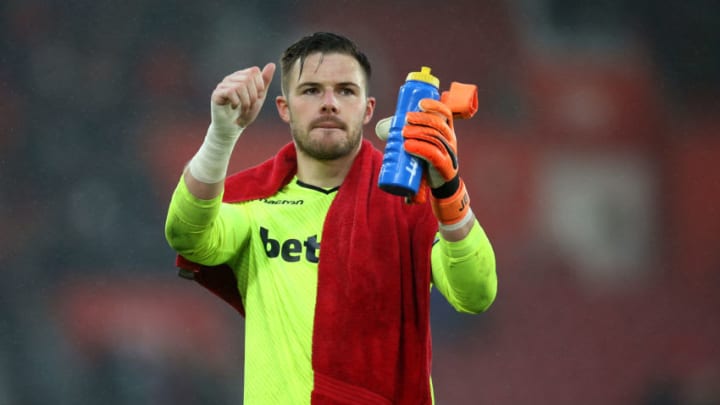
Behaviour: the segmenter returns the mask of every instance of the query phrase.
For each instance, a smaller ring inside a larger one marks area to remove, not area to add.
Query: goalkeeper
[[[363,137],[363,126],[371,121],[377,100],[368,95],[371,63],[350,39],[331,33],[317,33],[300,39],[283,53],[280,63],[282,93],[274,100],[280,118],[288,124],[292,140],[265,163],[226,177],[229,160],[240,135],[250,127],[264,104],[276,67],[273,63],[237,71],[225,77],[211,94],[211,121],[204,141],[183,172],[170,203],[164,232],[170,245],[177,253],[181,273],[217,293],[246,317],[244,404],[429,404],[434,401],[431,380],[430,291],[433,284],[459,312],[478,313],[485,311],[496,297],[495,253],[469,205],[466,188],[458,172],[458,154],[451,110],[441,101],[422,99],[420,112],[408,113],[403,133],[405,149],[427,163],[424,193],[411,204],[376,187],[383,154]],[[383,138],[386,126],[381,122],[376,131]]]

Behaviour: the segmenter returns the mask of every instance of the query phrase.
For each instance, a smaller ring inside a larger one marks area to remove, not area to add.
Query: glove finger
[[[437,133],[450,143],[455,149],[456,142],[456,138],[452,129],[449,127],[445,118],[435,114],[426,112],[408,112],[406,116],[406,121],[407,123],[406,128],[409,126],[421,126],[431,128],[437,131]]]
[[[382,119],[377,122],[375,129],[376,136],[383,141],[387,141],[389,134],[390,128],[394,117],[390,116]]]
[[[415,195],[413,195],[410,202],[413,204],[422,204],[426,202],[429,189],[428,182],[425,173],[422,178],[419,186],[418,191]]]
[[[440,101],[431,98],[422,99],[419,103],[419,106],[422,111],[430,113],[436,113],[442,115],[447,121],[449,125],[452,125],[453,114],[450,108],[446,105]]]
[[[451,180],[455,175],[457,171],[456,164],[456,160],[452,154],[448,154],[446,148],[440,149],[435,146],[435,145],[422,140],[414,139],[407,139],[403,145],[406,152],[410,154],[426,161],[436,169],[445,180]]]
[[[420,125],[427,126],[439,129],[439,131],[442,127],[446,127],[449,131],[446,118],[438,114],[430,112],[425,112],[421,111],[419,112],[408,112],[406,115],[406,124]]]
[[[452,153],[451,145],[441,136],[439,132],[433,128],[416,126],[409,125],[403,128],[402,135],[406,141],[412,139],[422,141],[431,144],[436,148],[442,150],[450,150]]]
[[[415,126],[409,125],[404,128],[402,133],[406,144],[410,139],[424,142],[434,147],[449,158],[453,169],[457,169],[458,165],[456,147],[441,136],[439,136],[438,132],[432,128]]]
[[[424,173],[419,184],[418,191],[414,195],[405,197],[405,202],[408,204],[423,204],[428,201],[427,195],[428,197],[429,187]]]

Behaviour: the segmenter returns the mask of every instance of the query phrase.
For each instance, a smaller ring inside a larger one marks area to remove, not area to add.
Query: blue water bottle
[[[406,152],[403,146],[404,140],[402,134],[407,112],[419,110],[419,100],[427,98],[439,99],[439,79],[432,75],[430,67],[421,67],[421,71],[409,73],[404,84],[400,87],[395,113],[392,119],[379,176],[378,184],[381,189],[389,193],[400,196],[413,197],[418,191],[423,172],[422,161]]]

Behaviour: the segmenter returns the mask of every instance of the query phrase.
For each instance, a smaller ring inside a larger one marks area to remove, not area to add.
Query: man
[[[459,312],[478,313],[487,309],[496,295],[495,259],[489,242],[470,209],[464,185],[457,174],[456,145],[450,110],[437,100],[422,100],[423,111],[407,115],[405,148],[430,163],[427,180],[432,190],[429,203],[409,203],[376,187],[383,155],[362,137],[362,127],[371,120],[376,100],[367,95],[371,69],[368,59],[349,39],[332,33],[317,33],[300,40],[285,51],[281,61],[282,94],[275,101],[280,118],[289,124],[293,142],[282,148],[274,158],[225,179],[229,158],[239,136],[258,116],[276,68],[273,63],[237,71],[221,81],[211,96],[211,123],[203,143],[186,168],[171,201],[166,226],[168,243],[177,251],[183,272],[221,295],[246,317],[245,404],[429,404],[433,402],[430,372],[429,294],[432,283]],[[218,279],[224,271],[230,278]]]

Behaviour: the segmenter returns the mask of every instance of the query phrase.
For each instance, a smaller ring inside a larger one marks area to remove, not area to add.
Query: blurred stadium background
[[[479,317],[458,315],[434,295],[434,378],[438,404],[571,404],[704,405],[720,403],[720,27],[720,2],[709,0],[670,1],[492,0],[362,2],[310,0],[167,2],[156,0],[108,1],[4,0],[0,6],[0,354],[0,404],[241,404],[243,323],[231,308],[196,286],[175,276],[174,255],[162,237],[165,208],[181,168],[202,140],[209,118],[209,93],[229,71],[277,60],[284,47],[302,35],[319,30],[337,31],[353,37],[370,55],[375,73],[372,92],[379,100],[377,114],[365,133],[370,139],[376,119],[392,114],[398,88],[407,73],[428,64],[446,88],[452,80],[478,84],[481,110],[473,120],[458,123],[461,170],[470,190],[474,209],[497,248],[500,291],[491,311]],[[233,160],[233,170],[260,162],[291,138],[268,102],[257,124],[242,137]]]

